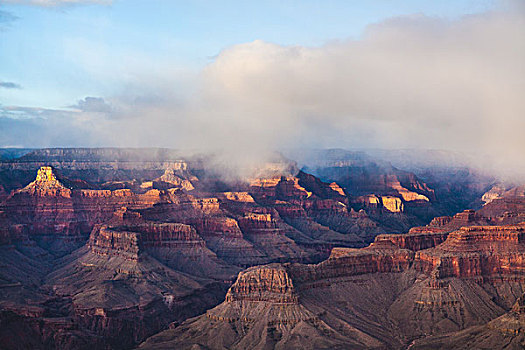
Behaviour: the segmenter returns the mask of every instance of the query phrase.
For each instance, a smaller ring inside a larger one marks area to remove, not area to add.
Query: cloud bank
[[[169,76],[169,67],[159,76],[151,76],[135,84],[148,86],[147,90],[133,89],[99,100],[84,100],[78,103],[78,112],[59,129],[66,134],[95,123],[98,130],[118,130],[119,138],[106,137],[109,132],[89,133],[89,139],[80,137],[76,143],[127,146],[158,146],[212,150],[220,149],[242,160],[252,160],[268,151],[289,147],[402,148],[445,149],[476,154],[489,166],[508,173],[525,174],[524,139],[525,121],[525,7],[517,1],[487,13],[450,20],[417,15],[392,18],[369,26],[360,40],[344,40],[330,42],[320,47],[282,46],[258,40],[226,48],[194,79],[190,94],[181,92],[180,88],[166,89],[165,76]],[[164,83],[155,90],[155,81],[161,79]],[[179,86],[175,76],[172,86]],[[4,113],[0,125],[8,118]]]

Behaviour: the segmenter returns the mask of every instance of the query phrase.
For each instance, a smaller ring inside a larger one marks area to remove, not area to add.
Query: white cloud
[[[287,146],[290,140],[306,146],[311,141],[330,146],[405,148],[438,148],[472,152],[488,156],[496,167],[517,169],[525,175],[525,139],[522,134],[525,127],[525,18],[523,7],[515,7],[513,11],[500,11],[464,17],[455,21],[416,15],[390,19],[369,27],[361,40],[334,42],[321,47],[283,46],[257,41],[225,49],[204,72],[204,105],[213,106],[212,116],[220,112],[225,115],[209,125],[237,140],[245,140],[248,147],[251,143]],[[247,135],[237,137],[243,131]]]

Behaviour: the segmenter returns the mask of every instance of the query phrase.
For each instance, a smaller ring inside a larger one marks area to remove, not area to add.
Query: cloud
[[[112,107],[103,98],[97,97],[90,97],[88,96],[83,99],[78,101],[76,105],[69,106],[70,108],[74,108],[84,112],[103,113],[109,113],[112,111]]]
[[[0,81],[0,88],[13,89],[21,89],[21,86],[18,84],[12,82]]]
[[[79,101],[73,118],[54,117],[65,124],[56,127],[67,135],[78,133],[80,139],[91,145],[154,146],[223,151],[225,161],[237,166],[265,160],[271,150],[294,147],[391,148],[445,149],[478,154],[480,164],[508,174],[525,174],[524,139],[525,121],[525,40],[525,6],[511,1],[509,7],[453,20],[417,15],[392,18],[369,26],[360,39],[333,41],[319,47],[283,46],[259,40],[226,48],[190,81],[186,76],[182,85],[175,68],[158,64],[151,70],[151,62],[146,62],[141,70],[133,64],[131,72],[119,71],[119,76],[133,78],[123,83],[122,93],[102,98],[89,97]],[[64,144],[63,137],[51,130],[56,136],[48,146]],[[34,146],[26,135],[27,146]],[[118,138],[112,135],[118,129]]]
[[[278,147],[305,146],[445,149],[473,153],[490,160],[491,166],[505,172],[516,172],[525,175],[525,138],[521,136],[525,128],[525,41],[525,11],[520,7],[511,12],[502,10],[450,20],[417,15],[394,18],[369,26],[361,39],[333,42],[320,47],[285,46],[259,41],[233,46],[223,51],[204,71],[203,105],[213,106],[213,118],[205,119],[201,127],[221,132],[233,147],[260,147],[265,144]]]
[[[47,7],[52,7],[70,5],[91,4],[95,4],[108,5],[112,3],[112,0],[2,0],[1,2],[14,4],[27,5]]]

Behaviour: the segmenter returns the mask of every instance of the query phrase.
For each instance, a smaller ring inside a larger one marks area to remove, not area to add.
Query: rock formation
[[[465,210],[489,188],[486,182],[476,182],[458,171],[450,182],[427,175],[431,183],[409,172],[365,158],[326,159],[327,163],[319,169],[299,171],[296,165],[283,159],[265,166],[250,180],[227,181],[210,168],[206,155],[183,160],[180,154],[171,150],[85,149],[37,150],[0,161],[0,342],[5,348],[116,349],[133,348],[150,337],[141,347],[208,348],[403,348],[428,344],[451,344],[438,337],[487,326],[514,330],[518,327],[495,322],[501,317],[520,314],[521,306],[511,307],[524,290],[524,247],[525,197],[519,187],[504,188],[478,211]],[[488,344],[519,339],[519,331],[494,340]],[[463,193],[455,184],[467,187]]]
[[[37,173],[36,180],[20,190],[16,191],[0,205],[0,209],[4,214],[8,222],[18,225],[24,225],[32,238],[47,246],[51,250],[61,254],[70,252],[84,243],[95,224],[103,223],[110,219],[115,211],[122,207],[137,208],[145,208],[164,200],[162,192],[155,190],[151,190],[141,194],[135,193],[129,189],[110,190],[72,189],[65,187],[57,177],[51,167],[41,167]]]
[[[224,302],[207,313],[151,338],[142,344],[141,348],[173,347],[186,348],[197,346],[214,349],[227,348],[303,347],[310,348],[399,348],[428,335],[445,333],[484,324],[499,316],[512,306],[507,302],[525,289],[522,272],[525,250],[523,239],[525,225],[512,226],[478,226],[462,228],[449,234],[443,243],[443,232],[427,233],[431,238],[424,238],[425,233],[399,235],[391,241],[387,235],[380,236],[368,247],[360,249],[336,248],[327,260],[315,265],[289,264],[275,264],[251,268],[241,273],[230,289]],[[434,344],[446,337],[429,338],[429,344]],[[519,304],[510,311],[515,315],[521,311]],[[424,348],[425,340],[413,343]],[[520,345],[520,340],[515,338],[508,338]],[[521,334],[512,330],[514,336]]]
[[[27,193],[31,195],[42,197],[62,197],[71,198],[71,190],[67,188],[61,183],[59,182],[54,173],[52,167],[47,166],[43,166],[38,170],[35,181],[32,182],[28,185],[22,189],[17,192],[20,193]]]

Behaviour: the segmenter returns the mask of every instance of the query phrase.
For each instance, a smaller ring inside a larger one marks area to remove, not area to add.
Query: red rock
[[[129,189],[121,189],[113,191],[105,190],[70,190],[61,183],[54,173],[51,167],[43,167],[38,171],[36,180],[21,190],[17,191],[6,200],[1,209],[9,219],[26,226],[30,237],[41,237],[51,244],[55,245],[58,250],[71,250],[83,243],[94,226],[107,221],[112,218],[114,212],[124,206],[130,208],[145,208],[165,200],[162,193],[157,190],[151,190],[143,194],[136,194]],[[64,245],[56,240],[53,236],[60,237],[66,236],[73,246]]]
[[[475,226],[462,228],[449,234],[445,242],[437,247],[417,252],[415,262],[415,268],[427,274],[434,273],[437,278],[456,277],[471,277],[490,278],[497,275],[506,278],[516,278],[520,280],[525,280],[525,276],[521,272],[525,267],[525,226]]]
[[[140,239],[139,234],[135,232],[117,231],[104,226],[102,226],[94,229],[89,240],[88,245],[92,252],[98,255],[102,255],[119,256],[129,260],[133,260],[137,261],[139,258],[139,244]]]
[[[408,249],[413,251],[417,251],[434,247],[442,243],[446,240],[448,233],[437,229],[437,232],[432,232],[428,230],[419,233],[412,231],[408,234],[387,234],[379,235],[375,238],[375,242],[388,241],[403,249]]]
[[[44,166],[39,169],[37,173],[36,179],[31,183],[16,193],[27,193],[31,195],[38,196],[60,197],[71,198],[71,190],[67,188],[61,183],[57,179],[54,173],[52,168],[48,166]]]
[[[266,266],[250,268],[240,273],[236,281],[229,290],[226,296],[225,302],[242,301],[268,301],[278,303],[297,303],[297,297],[292,280],[283,266],[279,265],[270,265]]]

